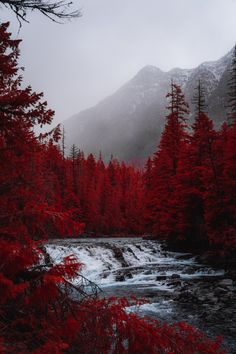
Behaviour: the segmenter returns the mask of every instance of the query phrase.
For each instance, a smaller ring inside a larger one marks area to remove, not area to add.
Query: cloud
[[[85,108],[94,104],[117,89],[145,65],[152,64],[164,70],[168,70],[174,67],[194,67],[206,60],[216,60],[232,48],[236,40],[236,2],[232,0],[171,0],[85,0],[81,0],[77,5],[83,9],[83,17],[64,25],[58,25],[50,22],[40,14],[31,14],[30,19],[30,24],[24,24],[18,36],[23,39],[21,63],[26,67],[25,76],[25,82],[32,84],[33,88],[39,91],[44,91],[50,106],[56,110],[56,120],[60,121],[65,119]],[[16,19],[7,11],[2,11],[2,21],[10,18],[12,31],[16,36],[19,28]]]

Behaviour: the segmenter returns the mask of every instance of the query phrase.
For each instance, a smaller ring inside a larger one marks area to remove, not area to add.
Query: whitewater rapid
[[[45,245],[46,250],[50,257],[53,264],[60,264],[66,256],[74,255],[83,266],[80,273],[84,277],[97,284],[101,290],[100,296],[110,297],[108,296],[146,298],[148,302],[138,306],[132,306],[132,302],[126,311],[134,311],[141,316],[147,315],[171,323],[181,321],[186,321],[207,332],[211,335],[224,335],[227,345],[231,347],[233,353],[236,348],[235,338],[236,334],[236,285],[234,280],[229,278],[228,274],[222,269],[216,269],[198,262],[196,257],[188,253],[169,252],[160,242],[151,240],[144,240],[140,238],[103,238],[101,239],[52,240]],[[81,276],[73,280],[75,285],[81,285]]]
[[[210,268],[198,264],[193,256],[185,253],[169,252],[163,250],[161,245],[158,241],[145,240],[138,238],[105,238],[103,239],[56,240],[46,245],[47,251],[52,259],[54,264],[58,264],[62,262],[64,257],[72,254],[76,256],[79,262],[83,264],[81,274],[104,289],[110,286],[139,285],[143,285],[160,288],[172,288],[165,286],[164,281],[169,277],[176,277],[180,276],[181,279],[209,276],[217,276],[223,274],[223,270],[217,271]]]

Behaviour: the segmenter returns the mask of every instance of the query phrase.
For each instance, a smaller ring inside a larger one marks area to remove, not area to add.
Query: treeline
[[[112,158],[106,166],[101,156],[97,160],[91,153],[87,158],[74,144],[71,148],[70,155],[66,159],[64,148],[65,140],[63,135],[61,148],[50,142],[44,144],[43,155],[39,164],[45,187],[44,199],[48,204],[57,205],[61,210],[72,213],[76,220],[82,220],[85,225],[85,231],[90,235],[125,235],[150,233],[153,237],[167,239],[173,244],[183,242],[193,248],[204,248],[230,250],[236,249],[236,101],[236,50],[231,67],[231,78],[229,82],[229,107],[228,122],[224,123],[219,131],[215,130],[212,120],[208,117],[204,89],[200,80],[196,89],[196,93],[193,99],[195,106],[194,122],[190,125],[189,110],[180,86],[172,82],[170,91],[167,95],[168,107],[169,112],[166,118],[166,124],[156,153],[148,160],[144,171],[140,171]],[[56,237],[54,229],[49,236]]]
[[[41,195],[45,202],[53,207],[55,206],[61,210],[71,213],[76,221],[82,221],[85,225],[84,230],[89,235],[114,235],[141,234],[143,231],[143,213],[144,207],[143,200],[144,196],[143,193],[142,172],[137,170],[133,166],[128,166],[113,159],[105,166],[101,156],[97,161],[91,153],[87,157],[73,145],[69,157],[64,158],[60,147],[50,142],[45,144],[39,155],[34,156],[39,169],[36,175],[41,175],[44,186],[42,186],[43,192]],[[50,233],[50,237],[58,237],[55,233]]]
[[[166,119],[166,123],[159,146],[153,157],[148,160],[144,176],[145,184],[145,222],[147,230],[158,237],[167,239],[174,244],[182,240],[193,248],[210,247],[234,252],[236,248],[236,90],[236,49],[232,67],[232,78],[230,82],[229,119],[228,124],[224,123],[220,131],[215,131],[212,120],[208,116],[206,112],[203,87],[199,81],[195,98],[196,105],[195,120],[190,128],[188,120],[189,111],[180,87],[172,82],[171,91],[167,96],[169,100],[169,113]]]

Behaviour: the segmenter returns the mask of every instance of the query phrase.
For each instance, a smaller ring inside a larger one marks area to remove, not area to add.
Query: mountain
[[[183,69],[177,68],[164,72],[157,67],[148,65],[143,68],[127,83],[116,92],[92,108],[83,111],[66,120],[64,124],[66,135],[67,146],[75,144],[86,153],[92,152],[98,154],[100,150],[105,158],[108,160],[111,154],[122,160],[129,161],[141,160],[152,154],[155,150],[157,145],[164,125],[166,112],[166,97],[172,79],[181,86],[192,113],[193,109],[191,102],[199,79],[201,80],[205,89],[209,115],[214,121],[217,128],[226,118],[227,93],[228,69],[232,60],[233,49],[228,54],[216,61],[209,62],[205,62],[193,69]]]

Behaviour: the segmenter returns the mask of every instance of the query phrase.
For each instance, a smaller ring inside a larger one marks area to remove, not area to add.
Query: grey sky
[[[82,8],[83,17],[61,26],[51,22],[39,14],[32,14],[29,18],[31,24],[24,24],[18,36],[24,40],[21,46],[21,62],[25,67],[25,82],[31,84],[35,90],[44,92],[50,107],[56,110],[56,121],[61,121],[82,110],[95,104],[108,95],[112,93],[133,76],[144,66],[148,64],[154,65],[164,70],[168,70],[174,67],[192,68],[204,61],[215,60],[227,53],[234,45],[236,41],[236,0],[80,0],[74,0],[75,4]],[[16,36],[19,27],[15,18],[10,12],[4,10],[0,12],[2,21],[12,20],[11,30]]]

